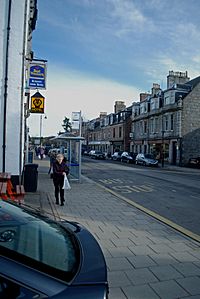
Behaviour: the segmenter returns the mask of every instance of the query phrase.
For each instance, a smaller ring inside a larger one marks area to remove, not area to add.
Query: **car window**
[[[123,152],[122,155],[124,156],[128,156],[130,154],[127,152]]]
[[[0,249],[3,255],[44,272],[66,281],[70,281],[76,272],[79,265],[79,253],[78,246],[71,232],[66,230],[58,224],[50,220],[44,220],[44,217],[37,216],[32,213],[27,214],[24,210],[1,201],[0,206],[7,204],[1,212],[0,208]]]
[[[154,156],[151,154],[145,154],[145,158],[154,159]]]

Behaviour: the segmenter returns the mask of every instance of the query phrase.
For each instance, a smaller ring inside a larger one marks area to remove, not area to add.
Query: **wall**
[[[185,97],[183,101],[182,124],[182,160],[185,165],[188,162],[189,158],[194,157],[200,156],[200,83],[198,83],[194,89],[189,93],[189,95]]]
[[[10,172],[14,175],[19,175],[23,157],[22,153],[23,151],[23,142],[20,143],[20,137],[23,141],[23,99],[22,72],[23,60],[24,30],[24,12],[26,0],[16,0],[11,2],[10,34],[8,53],[8,58],[7,62],[8,70],[7,90],[6,129],[5,167],[5,171]],[[6,57],[7,30],[9,0],[1,0],[0,3],[0,77],[0,111],[1,115],[0,124],[0,171],[2,171],[3,163],[3,137],[4,111],[5,87],[4,89],[5,81]]]

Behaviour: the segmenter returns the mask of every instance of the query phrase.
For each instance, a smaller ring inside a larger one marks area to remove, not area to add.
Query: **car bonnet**
[[[98,243],[92,234],[85,228],[77,223],[73,223],[76,227],[75,234],[78,241],[81,253],[80,269],[78,273],[75,277],[72,284],[84,284],[103,283],[107,283],[107,271],[105,259],[101,249]],[[62,226],[68,227],[72,225],[72,223],[62,222]]]

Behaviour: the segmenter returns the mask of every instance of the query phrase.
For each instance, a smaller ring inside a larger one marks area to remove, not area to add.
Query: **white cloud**
[[[134,87],[117,83],[113,81],[110,81],[99,78],[93,78],[80,73],[60,70],[56,69],[52,69],[49,74],[47,90],[40,93],[46,98],[46,107],[45,111],[47,115],[47,119],[43,120],[42,125],[42,135],[46,136],[49,135],[55,135],[62,130],[62,122],[65,116],[71,118],[71,112],[81,111],[84,118],[91,119],[98,117],[101,112],[107,112],[108,114],[114,112],[114,103],[117,99],[125,102],[126,106],[130,106],[132,102],[138,100],[140,91]],[[30,136],[40,136],[40,115],[31,115],[28,120],[30,129]]]
[[[123,0],[113,0],[109,1],[113,4],[113,10],[111,14],[111,17],[120,24],[119,27],[115,33],[116,36],[121,37],[128,34],[129,33],[133,32],[137,33],[139,29],[139,31],[144,31],[149,30],[153,31],[156,29],[152,21],[146,16],[136,7],[134,3],[129,1]]]

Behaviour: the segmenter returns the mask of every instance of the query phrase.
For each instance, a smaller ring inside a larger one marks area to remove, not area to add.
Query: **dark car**
[[[127,152],[123,152],[121,155],[121,160],[122,162],[131,163],[135,163],[135,158],[136,160],[137,153],[129,152],[131,153]]]
[[[121,154],[124,152],[121,151],[117,151],[119,152],[115,152],[111,155],[111,159],[115,161],[120,161],[121,159]]]
[[[77,299],[81,298],[94,299],[105,299],[108,295],[107,273],[105,260],[99,245],[91,233],[79,224],[74,222],[62,221],[56,222],[24,207],[15,205],[0,199],[0,298],[15,299],[22,298],[26,299],[31,298],[54,298],[61,299],[70,298]]]
[[[190,158],[188,164],[189,167],[200,168],[200,157],[196,157],[194,158]]]
[[[105,159],[106,157],[104,153],[103,152],[94,150],[90,155],[91,158],[96,159]]]
[[[158,166],[158,160],[156,160],[152,154],[145,154],[141,153],[136,156],[136,160],[135,162],[136,164],[140,164],[146,166]]]

